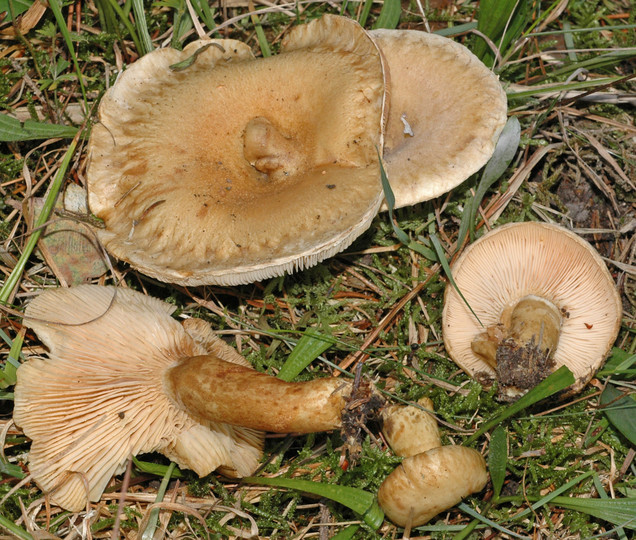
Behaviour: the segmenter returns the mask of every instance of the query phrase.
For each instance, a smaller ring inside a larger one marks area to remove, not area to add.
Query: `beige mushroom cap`
[[[424,396],[417,401],[418,406],[412,405],[392,405],[385,408],[382,414],[383,425],[382,432],[388,444],[397,456],[406,457],[412,456],[442,445],[436,418],[432,412],[434,408],[432,400]]]
[[[573,373],[576,380],[569,393],[580,390],[591,378],[604,361],[616,338],[620,326],[622,310],[620,297],[613,280],[604,262],[591,245],[569,230],[553,224],[530,222],[508,224],[493,230],[468,246],[452,267],[453,279],[483,325],[478,322],[452,286],[447,286],[443,314],[443,338],[448,355],[467,373],[485,382],[494,379],[495,371],[471,349],[471,342],[487,328],[498,325],[503,312],[525,297],[540,297],[555,306],[562,316],[560,335],[553,357],[556,369],[565,364]]]
[[[485,460],[477,450],[461,446],[441,446],[407,458],[389,475],[381,485],[378,492],[378,502],[388,518],[397,525],[404,527],[410,524],[414,527],[424,524],[441,512],[454,506],[468,495],[482,490],[486,484],[488,479]]]
[[[248,364],[233,349],[211,336],[209,327],[202,320],[183,326],[169,316],[174,308],[160,301],[126,289],[94,286],[80,286],[75,288],[49,290],[34,299],[26,309],[25,324],[36,331],[49,349],[48,359],[32,358],[18,368],[15,396],[14,420],[32,440],[28,467],[38,485],[57,505],[78,512],[90,501],[97,501],[113,475],[122,472],[129,456],[155,450],[203,476],[221,467],[226,474],[244,476],[255,471],[262,454],[263,435],[260,431],[213,422],[198,423],[165,395],[162,374],[181,357],[211,353],[228,361]]]
[[[94,127],[90,143],[90,162],[87,174],[90,209],[106,223],[97,233],[108,251],[143,272],[160,280],[186,285],[246,283],[308,267],[345,248],[369,226],[382,200],[377,149],[381,151],[384,116],[384,75],[380,54],[375,44],[356,22],[336,15],[323,18],[293,29],[284,41],[281,54],[255,60],[246,45],[231,40],[197,41],[181,51],[162,49],[149,53],[127,69],[103,98],[99,111],[101,123]],[[189,67],[173,67],[197,55]]]
[[[500,134],[506,122],[507,100],[498,78],[464,46],[442,36],[414,30],[393,30],[379,29],[369,32],[383,53],[391,73],[390,98],[390,109],[385,136],[384,157],[386,171],[395,197],[395,208],[411,205],[437,197],[457,186],[482,167],[491,157]]]

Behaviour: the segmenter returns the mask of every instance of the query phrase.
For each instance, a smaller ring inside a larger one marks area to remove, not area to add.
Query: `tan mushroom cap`
[[[436,418],[433,413],[434,407],[432,400],[426,396],[417,401],[418,406],[410,405],[390,405],[383,410],[382,417],[383,422],[382,432],[388,444],[397,456],[409,457],[442,445]]]
[[[165,395],[162,374],[181,357],[211,353],[231,362],[247,364],[233,349],[211,335],[209,326],[204,321],[194,321],[183,326],[169,316],[174,307],[131,290],[108,287],[80,286],[75,288],[48,290],[32,301],[26,309],[25,323],[37,332],[49,349],[49,359],[33,358],[20,366],[15,391],[14,420],[32,440],[28,467],[38,485],[57,505],[78,512],[90,501],[97,501],[113,475],[122,472],[129,456],[155,450],[203,476],[221,467],[224,473],[235,476],[249,475],[255,470],[262,455],[263,434],[259,431],[220,423],[197,422]]]
[[[488,475],[484,458],[474,449],[461,446],[440,446],[407,458],[384,480],[378,491],[378,502],[388,518],[397,525],[404,527],[408,525],[415,527],[430,521],[436,515],[458,504],[464,497],[482,490],[487,483]]]
[[[382,199],[377,148],[381,151],[384,116],[384,75],[380,54],[374,43],[356,22],[336,15],[323,18],[293,29],[284,41],[280,55],[255,59],[246,45],[231,40],[197,41],[181,51],[162,49],[146,55],[126,70],[104,97],[99,108],[101,124],[94,127],[90,143],[90,163],[87,174],[90,209],[105,222],[105,229],[96,231],[107,250],[139,270],[160,280],[187,285],[216,283],[230,285],[250,282],[308,267],[347,247],[370,224]],[[173,66],[197,55],[188,67]]]
[[[390,97],[390,109],[385,136],[384,157],[386,172],[396,199],[395,208],[414,204],[440,196],[458,185],[482,167],[491,156],[506,121],[507,111],[507,99],[497,77],[474,55],[464,46],[442,36],[414,30],[393,30],[380,29],[369,32],[383,53],[391,74]]]
[[[557,368],[564,364],[573,372],[576,382],[567,392],[579,391],[591,378],[604,361],[617,336],[621,320],[622,308],[619,294],[605,263],[591,245],[571,231],[553,224],[529,222],[508,224],[493,230],[470,245],[452,266],[454,281],[483,325],[479,324],[452,286],[447,286],[443,314],[443,338],[448,355],[468,374],[485,382],[492,381],[496,371],[472,350],[471,343],[487,328],[494,328],[501,324],[501,317],[522,299],[539,297],[548,305],[553,305],[561,316],[560,336],[552,357]]]

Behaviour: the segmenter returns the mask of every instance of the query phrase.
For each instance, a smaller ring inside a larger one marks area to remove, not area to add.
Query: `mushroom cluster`
[[[100,123],[91,130],[87,176],[90,209],[104,224],[95,231],[108,252],[158,280],[186,285],[247,283],[311,266],[345,248],[367,228],[383,203],[380,159],[384,160],[398,208],[442,195],[486,163],[506,121],[506,97],[497,78],[464,47],[442,37],[411,31],[366,31],[347,17],[327,16],[289,31],[277,56],[255,59],[247,45],[233,40],[201,40],[181,50],[161,49],[148,54],[127,69],[103,98],[99,109]],[[18,369],[13,419],[32,441],[28,465],[36,483],[57,504],[75,512],[100,496],[112,476],[121,472],[129,456],[154,450],[203,476],[217,469],[230,476],[251,475],[261,457],[264,431],[304,433],[337,429],[353,385],[340,379],[328,378],[289,384],[255,371],[236,351],[215,337],[206,322],[189,318],[181,324],[171,317],[173,306],[124,288],[81,286],[44,291],[27,306],[24,321],[48,347],[48,358],[32,357]],[[444,466],[457,475],[465,463],[481,472],[483,458],[469,449],[440,447],[439,436],[429,423],[412,449],[397,442],[398,424],[387,419],[384,426],[396,454],[409,456],[380,489],[380,500],[392,521],[418,524],[434,515],[411,502],[425,488],[448,507],[486,482],[482,473],[451,496],[428,484],[397,496],[392,493],[415,480],[408,475],[437,474]],[[407,518],[388,509],[392,503],[406,509]]]
[[[233,348],[214,336],[207,322],[191,318],[180,324],[170,316],[175,307],[128,289],[85,285],[76,287],[46,290],[33,300],[26,309],[24,324],[35,330],[48,349],[48,359],[33,357],[19,367],[15,392],[14,421],[32,441],[28,465],[35,482],[57,505],[78,512],[90,501],[97,501],[113,475],[122,472],[130,455],[156,451],[203,476],[219,468],[227,476],[245,476],[254,472],[262,455],[263,431],[308,433],[340,428],[341,416],[352,383],[337,378],[323,378],[301,383],[289,383],[256,371]]]
[[[247,45],[233,40],[199,40],[182,50],[160,49],[147,54],[124,71],[99,104],[100,123],[91,132],[87,178],[90,209],[105,225],[95,231],[109,253],[158,280],[187,285],[248,283],[310,266],[344,249],[368,227],[383,201],[378,152],[383,154],[397,207],[418,203],[447,192],[487,162],[506,120],[506,97],[496,76],[464,47],[447,38],[416,31],[365,31],[353,20],[329,15],[292,29],[283,40],[280,55],[255,59]]]
[[[591,245],[577,235],[561,226],[545,223],[527,222],[509,224],[494,229],[470,245],[452,266],[454,280],[465,301],[454,287],[447,286],[443,314],[443,337],[446,350],[451,357],[464,371],[488,385],[497,379],[500,397],[505,400],[516,399],[562,365],[567,366],[575,376],[575,384],[566,392],[573,393],[584,387],[604,361],[619,332],[622,312],[621,301],[613,279],[601,257]]]
[[[406,459],[382,482],[378,492],[378,502],[390,520],[397,525],[410,528],[424,524],[438,514],[458,504],[464,497],[482,490],[488,481],[485,459],[476,450],[461,446],[442,446],[436,420],[432,413],[434,404],[427,397],[418,400],[418,406],[409,406],[392,405],[383,411],[383,433],[387,442],[395,454]]]

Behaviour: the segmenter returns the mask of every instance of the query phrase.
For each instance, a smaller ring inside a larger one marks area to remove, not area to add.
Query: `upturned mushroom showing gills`
[[[451,190],[481,168],[491,156],[507,118],[507,98],[496,75],[465,47],[448,38],[422,31],[377,29],[370,32],[385,57],[390,73],[390,108],[385,135],[384,158],[387,175],[394,195],[396,208],[411,205],[437,197]]]
[[[245,476],[254,472],[262,455],[263,431],[290,432],[312,432],[340,428],[341,414],[352,385],[340,379],[326,378],[300,383],[287,383],[256,371],[233,349],[213,335],[207,322],[191,318],[180,324],[170,316],[175,307],[128,289],[84,285],[75,288],[46,290],[27,306],[24,323],[35,331],[48,348],[48,358],[33,357],[19,367],[15,392],[14,421],[32,441],[28,466],[37,484],[56,504],[75,512],[85,507],[88,501],[97,501],[113,475],[122,472],[130,455],[156,451],[202,476],[218,469],[228,476]]]
[[[570,394],[579,390],[589,381],[604,361],[618,334],[622,311],[620,297],[613,280],[603,260],[590,244],[569,230],[553,224],[528,222],[511,224],[494,229],[469,246],[452,266],[454,281],[473,311],[474,316],[452,285],[447,287],[443,317],[443,338],[448,355],[465,371],[485,384],[498,380],[500,397],[505,400],[516,399],[560,366],[565,365],[574,373],[576,383],[565,392]]]
[[[129,66],[102,99],[99,109],[100,123],[92,129],[87,174],[90,210],[105,223],[97,233],[108,252],[142,272],[163,281],[186,285],[247,283],[310,266],[344,249],[368,227],[383,200],[378,155],[383,145],[385,73],[377,46],[355,20],[329,15],[292,29],[283,41],[280,55],[255,59],[247,45],[233,40],[209,40],[190,43],[184,50],[162,49],[153,51]]]

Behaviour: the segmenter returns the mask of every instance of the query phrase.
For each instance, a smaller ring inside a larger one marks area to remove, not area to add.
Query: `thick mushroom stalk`
[[[299,141],[280,132],[266,117],[256,117],[249,121],[245,129],[244,138],[244,158],[257,170],[265,174],[272,179],[278,179],[294,175],[305,169],[309,169],[307,151],[299,149]]]
[[[176,401],[192,416],[265,431],[284,433],[306,433],[332,430],[341,427],[341,417],[346,398],[351,393],[351,383],[339,379],[331,378],[300,382],[286,382],[244,366],[228,362],[209,355],[188,358],[168,370],[165,380],[169,391]]]
[[[14,420],[32,441],[28,466],[37,484],[57,504],[74,512],[83,509],[89,501],[98,501],[113,475],[121,473],[131,455],[156,451],[203,476],[219,468],[227,476],[247,476],[254,472],[262,455],[263,431],[308,432],[328,430],[340,427],[340,414],[352,386],[347,382],[330,378],[303,383],[287,383],[254,371],[243,357],[213,334],[208,323],[198,319],[188,319],[181,324],[170,316],[175,307],[128,289],[84,285],[78,287],[46,290],[28,305],[23,323],[34,330],[49,349],[48,358],[33,357],[19,367],[15,392]]]
[[[512,386],[522,390],[526,390],[535,386],[555,369],[553,354],[558,344],[562,321],[561,311],[550,301],[537,296],[529,295],[518,301],[516,305],[505,308],[502,312],[500,323],[488,327],[486,332],[479,334],[471,344],[472,350],[496,370],[498,380],[503,387]]]

